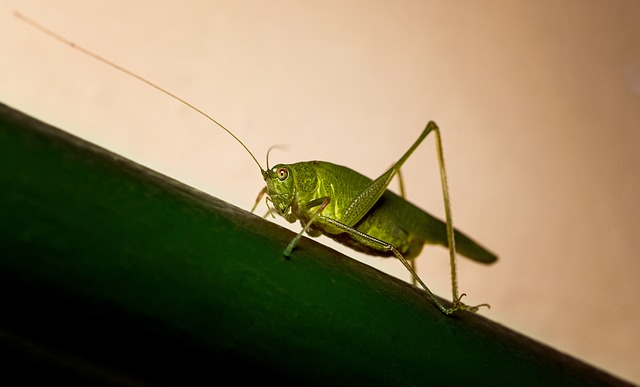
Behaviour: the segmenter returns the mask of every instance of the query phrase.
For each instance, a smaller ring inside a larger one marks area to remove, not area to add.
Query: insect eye
[[[277,176],[280,181],[282,181],[286,180],[289,174],[289,171],[285,168],[279,168],[277,171]]]

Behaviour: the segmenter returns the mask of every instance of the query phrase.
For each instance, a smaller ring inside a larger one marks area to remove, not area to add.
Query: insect
[[[228,129],[210,116],[181,98],[136,74],[80,46],[48,29],[16,11],[16,17],[51,37],[109,66],[143,82],[194,110],[224,130],[244,148],[258,166],[266,184],[260,193],[252,212],[265,194],[269,213],[277,213],[290,222],[300,221],[302,228],[282,253],[287,257],[291,255],[300,239],[306,233],[313,237],[323,234],[347,246],[370,255],[396,257],[411,274],[414,284],[418,283],[426,292],[431,302],[447,315],[460,310],[477,311],[479,307],[488,305],[469,306],[460,301],[464,294],[458,294],[456,267],[456,250],[468,258],[484,263],[492,263],[498,259],[495,255],[453,227],[440,131],[437,125],[431,121],[406,153],[377,179],[370,179],[347,167],[323,161],[314,161],[268,166],[264,169],[246,145]],[[387,189],[392,179],[400,173],[400,168],[427,136],[432,133],[435,137],[445,212],[445,221],[441,221]],[[452,285],[452,306],[447,307],[432,293],[413,268],[412,262],[419,254],[425,244],[439,244],[449,249]]]

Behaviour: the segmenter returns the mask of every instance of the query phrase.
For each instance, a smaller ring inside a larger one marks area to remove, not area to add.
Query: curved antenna
[[[269,156],[270,152],[274,149],[286,149],[286,146],[282,145],[271,145],[266,154],[266,170],[268,170],[270,169],[269,164]]]
[[[135,73],[77,44],[45,27],[32,19],[24,15],[17,11],[14,11],[14,16],[29,25],[56,40],[94,59],[134,78],[146,84],[179,102],[203,116],[207,119],[212,122],[225,131],[237,141],[249,154],[263,173],[265,172],[253,154],[243,142],[227,128],[200,109],[183,99],[163,88]]]

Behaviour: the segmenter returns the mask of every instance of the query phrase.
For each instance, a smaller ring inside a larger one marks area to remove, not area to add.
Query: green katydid
[[[290,222],[301,221],[302,229],[285,249],[284,255],[289,257],[304,232],[314,236],[325,235],[356,250],[372,255],[385,256],[395,256],[411,274],[413,280],[421,285],[432,301],[442,312],[449,314],[459,309],[476,311],[479,306],[468,306],[459,301],[463,295],[458,294],[455,256],[457,247],[461,254],[482,263],[491,263],[497,260],[496,256],[459,231],[453,229],[445,167],[439,128],[431,121],[411,147],[393,166],[374,181],[347,167],[321,161],[302,162],[291,164],[279,164],[266,170],[261,169],[266,186],[261,192],[255,204],[266,194],[267,202],[271,202],[276,212]],[[418,146],[431,132],[435,134],[445,211],[446,224],[402,198],[387,189],[390,182]],[[445,307],[417,275],[410,261],[418,256],[425,243],[438,244],[449,247],[453,300],[453,307]]]
[[[376,179],[372,180],[349,168],[327,162],[318,161],[302,162],[291,164],[279,164],[264,170],[253,154],[243,142],[228,129],[210,116],[181,98],[138,75],[90,51],[57,34],[19,13],[15,12],[16,17],[57,40],[103,63],[143,82],[194,110],[231,135],[249,154],[258,166],[266,183],[252,210],[254,210],[264,194],[273,207],[269,212],[276,212],[290,222],[301,221],[302,229],[292,240],[283,252],[284,256],[290,256],[304,232],[313,237],[323,234],[347,246],[370,255],[395,256],[411,274],[414,284],[419,283],[433,303],[446,315],[459,310],[477,311],[478,306],[467,306],[461,302],[462,295],[458,294],[456,267],[456,248],[462,255],[482,263],[491,263],[497,260],[496,256],[459,231],[453,228],[444,159],[439,128],[434,122],[429,122],[423,132],[405,154],[388,170]],[[390,182],[399,172],[404,163],[427,136],[433,132],[435,136],[445,211],[445,222],[434,217],[387,189]],[[451,307],[446,307],[429,289],[414,270],[412,263],[422,250],[424,244],[438,244],[449,248],[453,303]]]

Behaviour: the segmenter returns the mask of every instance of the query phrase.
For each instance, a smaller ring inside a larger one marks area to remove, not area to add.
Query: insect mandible
[[[181,98],[138,75],[66,39],[16,11],[17,18],[59,41],[109,66],[141,81],[196,111],[228,133],[246,150],[258,166],[266,183],[254,205],[252,212],[265,194],[269,212],[276,212],[290,222],[300,221],[302,228],[282,253],[286,256],[290,256],[304,232],[313,237],[323,234],[347,246],[370,255],[396,257],[411,274],[414,284],[418,283],[426,292],[431,302],[447,315],[459,310],[477,311],[479,306],[487,305],[468,306],[460,301],[464,294],[458,294],[456,266],[456,251],[469,258],[482,263],[494,263],[498,257],[453,227],[440,130],[434,122],[430,121],[418,138],[399,160],[380,176],[373,180],[347,167],[323,161],[312,161],[277,165],[263,169],[253,154],[243,142],[227,128],[210,116]],[[445,212],[445,221],[443,222],[387,189],[391,181],[399,172],[404,163],[427,136],[432,133],[435,137]],[[450,307],[444,305],[430,290],[414,270],[412,262],[419,254],[425,244],[439,244],[449,249],[453,301]]]

